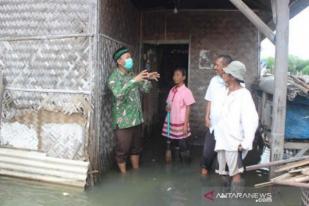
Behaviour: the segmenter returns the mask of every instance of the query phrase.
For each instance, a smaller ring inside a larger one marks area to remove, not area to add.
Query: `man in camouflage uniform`
[[[117,68],[113,71],[108,80],[108,86],[112,92],[113,96],[112,108],[113,126],[115,134],[116,145],[115,152],[115,158],[121,173],[126,173],[126,160],[129,155],[133,169],[139,169],[139,155],[142,149],[141,126],[143,122],[143,118],[142,107],[140,97],[140,92],[149,92],[151,88],[151,84],[150,80],[158,80],[159,76],[158,72],[149,72],[144,70],[135,76],[133,72],[133,60],[128,48],[123,47],[114,52],[113,58],[117,64]]]

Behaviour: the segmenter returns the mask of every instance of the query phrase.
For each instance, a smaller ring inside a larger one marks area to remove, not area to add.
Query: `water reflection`
[[[0,177],[0,206],[100,206],[123,206],[192,206],[217,205],[250,205],[256,203],[251,199],[240,200],[214,199],[215,200],[208,199],[206,194],[222,192],[228,192],[227,188],[223,187],[223,181],[219,176],[212,174],[208,177],[203,177],[199,176],[199,154],[191,164],[175,163],[171,165],[164,165],[162,156],[162,161],[152,157],[146,158],[152,161],[144,161],[141,169],[137,171],[130,170],[126,175],[120,175],[117,171],[112,171],[105,175],[104,179],[100,184],[85,192],[68,187],[56,186],[19,180],[5,177]],[[280,205],[284,206],[299,205],[299,195],[298,190],[287,188],[281,188],[277,195],[273,194],[273,204],[265,203],[267,205]],[[251,186],[255,183],[266,181],[266,175],[254,173],[245,174],[246,185],[244,192],[269,192],[268,188],[260,189],[256,189]]]

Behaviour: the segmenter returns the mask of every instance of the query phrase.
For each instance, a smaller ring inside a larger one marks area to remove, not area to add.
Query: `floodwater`
[[[180,162],[176,162],[170,165],[164,165],[163,156],[155,152],[151,152],[144,156],[141,169],[136,171],[131,170],[125,175],[119,174],[116,170],[112,170],[105,175],[102,182],[98,185],[86,191],[81,191],[68,187],[56,186],[5,177],[0,177],[0,206],[200,206],[211,205],[215,206],[222,205],[264,205],[289,206],[300,205],[300,194],[298,189],[283,187],[278,188],[272,191],[267,188],[257,189],[253,188],[253,184],[265,181],[267,176],[256,172],[244,174],[245,185],[244,192],[246,193],[271,194],[271,202],[257,203],[255,198],[220,198],[216,196],[223,192],[227,192],[221,179],[215,173],[206,178],[199,175],[199,159],[201,148],[195,148],[195,153],[192,164],[185,164]],[[262,202],[266,199],[260,199]]]

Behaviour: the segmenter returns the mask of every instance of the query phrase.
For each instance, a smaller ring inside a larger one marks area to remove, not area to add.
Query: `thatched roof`
[[[301,76],[297,76],[289,75],[287,84],[287,94],[288,100],[293,101],[299,94],[299,96],[303,96],[309,98],[309,76],[307,75]],[[259,89],[269,94],[273,94],[274,88],[274,76],[270,75],[271,76],[262,77],[259,83]]]

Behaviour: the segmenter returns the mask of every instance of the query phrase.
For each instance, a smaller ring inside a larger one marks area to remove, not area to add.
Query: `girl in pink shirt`
[[[171,162],[172,158],[172,148],[175,156],[179,155],[182,160],[190,160],[190,148],[188,138],[191,134],[189,125],[190,107],[195,101],[191,91],[186,87],[184,83],[186,78],[186,74],[185,70],[181,68],[177,68],[174,72],[173,79],[175,85],[170,91],[166,102],[167,102],[166,110],[168,113],[163,126],[162,133],[163,136],[167,137],[167,147],[166,154],[165,158],[167,163]]]

